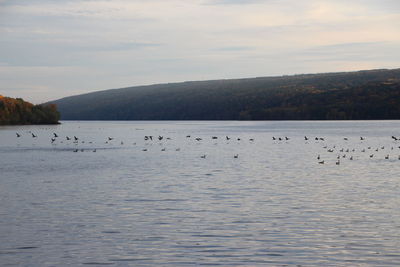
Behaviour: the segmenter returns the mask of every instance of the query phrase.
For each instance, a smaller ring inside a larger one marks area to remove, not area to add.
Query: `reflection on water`
[[[300,265],[305,266],[398,266],[400,262],[400,198],[399,194],[400,142],[391,137],[400,137],[400,121],[373,122],[66,122],[58,126],[32,126],[0,127],[0,263],[5,266],[69,266],[90,265],[135,266],[193,266],[197,265],[252,266]]]

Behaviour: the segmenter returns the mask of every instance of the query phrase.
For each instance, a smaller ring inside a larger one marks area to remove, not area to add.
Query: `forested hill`
[[[34,105],[19,98],[15,99],[14,98],[4,97],[0,95],[0,125],[13,125],[36,124],[57,124],[60,116],[55,105],[51,104],[45,105]]]
[[[102,91],[65,98],[51,102],[57,104],[63,119],[70,120],[322,120],[329,119],[333,120],[342,119],[400,119],[400,69],[392,70],[376,70],[353,72],[254,78],[189,82],[134,87]]]

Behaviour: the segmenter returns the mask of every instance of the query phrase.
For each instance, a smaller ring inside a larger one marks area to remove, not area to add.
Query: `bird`
[[[337,160],[336,163],[336,165],[340,165],[340,160]]]
[[[147,149],[142,149],[142,151],[147,151]]]
[[[205,153],[204,155],[201,156],[201,158],[205,159],[206,157]]]
[[[237,154],[233,156],[235,157],[233,158],[238,158],[239,155]]]
[[[374,156],[374,154],[372,154],[368,157],[373,158]]]
[[[366,139],[364,137],[360,137],[361,142],[362,141]]]
[[[187,135],[186,138],[190,138],[191,136],[192,135]]]
[[[353,160],[353,156],[352,156],[348,159]]]
[[[385,159],[389,159],[389,155],[387,155],[386,154]]]
[[[273,136],[272,139],[275,140],[277,139]]]
[[[230,140],[231,138],[227,136],[226,135],[226,140]]]
[[[36,136],[34,133],[30,133],[32,134],[32,138],[37,138],[37,134]]]
[[[161,141],[163,138],[163,136],[159,136],[158,139]]]
[[[93,152],[96,152],[97,150],[98,149],[94,149]]]
[[[18,133],[16,133],[17,138],[21,137],[22,136]]]
[[[59,136],[55,133],[53,133],[55,139],[56,138]]]
[[[318,155],[317,158],[317,160],[320,160],[320,155]]]
[[[162,148],[161,151],[166,151],[166,148]]]
[[[214,136],[212,136],[212,139],[218,139],[218,137]]]
[[[253,142],[254,140],[254,138],[250,138],[249,141]]]
[[[285,136],[285,140],[287,141],[291,139]]]
[[[305,141],[308,141],[309,140],[307,136],[304,136]]]
[[[66,140],[70,140],[70,137],[66,136]]]
[[[194,140],[200,141],[203,139],[201,138],[197,137],[199,138],[197,138]]]
[[[324,164],[324,160],[320,161],[317,163],[321,164]]]
[[[56,140],[56,138],[51,138],[51,143],[54,143]]]
[[[74,135],[74,140],[77,141],[79,140],[79,138],[75,136]]]
[[[109,137],[108,136],[108,140],[111,141],[115,138]]]

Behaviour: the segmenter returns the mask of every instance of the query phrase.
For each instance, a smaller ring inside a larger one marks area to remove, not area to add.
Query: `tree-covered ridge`
[[[55,104],[38,105],[34,105],[19,98],[15,99],[14,98],[4,97],[0,95],[0,125],[13,125],[36,124],[58,124],[60,116]]]
[[[85,120],[315,120],[338,119],[400,119],[400,69],[392,70],[377,70],[341,73],[316,74],[257,78],[190,82],[134,87],[102,91],[65,98],[52,102],[57,104],[62,114],[62,119]]]

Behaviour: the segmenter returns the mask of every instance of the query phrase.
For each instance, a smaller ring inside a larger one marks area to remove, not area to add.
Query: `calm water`
[[[0,266],[76,266],[99,265],[122,266],[187,266],[210,265],[235,266],[400,266],[400,141],[396,142],[391,136],[400,137],[400,121],[370,122],[354,122],[66,122],[58,126],[0,127]],[[153,136],[153,140],[143,140],[146,135]],[[53,132],[59,136],[52,144]],[[74,143],[73,136],[79,137],[78,143]],[[277,140],[286,136],[291,140]],[[314,139],[322,136],[324,141]]]

